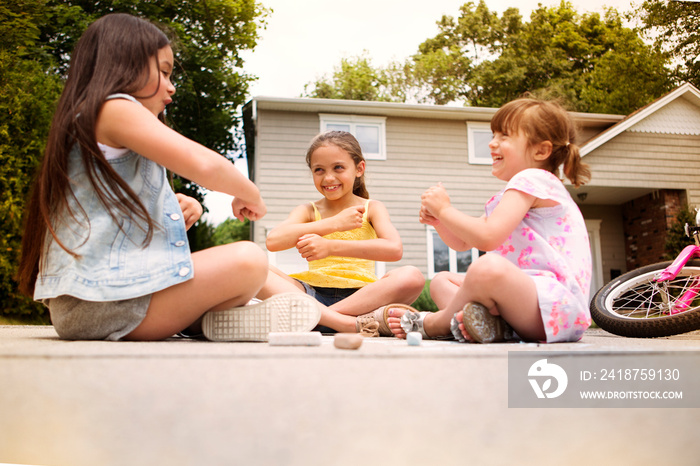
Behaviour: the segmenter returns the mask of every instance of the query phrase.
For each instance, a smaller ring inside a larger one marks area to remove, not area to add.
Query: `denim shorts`
[[[348,297],[360,289],[358,288],[338,288],[314,287],[304,282],[298,280],[304,287],[306,294],[315,298],[317,301],[326,306],[330,306]],[[312,330],[327,334],[332,334],[337,333],[337,331],[328,327],[319,325]]]

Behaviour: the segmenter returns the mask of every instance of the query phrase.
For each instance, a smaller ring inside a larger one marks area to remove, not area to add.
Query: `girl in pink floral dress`
[[[581,162],[579,150],[575,144],[576,130],[568,113],[559,104],[532,99],[518,99],[503,106],[492,118],[491,127],[494,136],[489,145],[493,161],[492,174],[507,183],[506,187],[487,202],[484,216],[477,218],[466,215],[452,206],[448,194],[441,184],[430,188],[422,195],[420,222],[433,226],[448,246],[460,252],[474,247],[490,252],[477,259],[468,269],[466,275],[444,272],[437,275],[431,283],[431,295],[440,310],[433,314],[391,309],[388,323],[393,332],[401,338],[409,331],[421,331],[427,338],[452,334],[462,341],[489,342],[519,338],[529,341],[563,342],[579,340],[591,323],[588,305],[592,268],[589,242],[583,216],[556,174],[563,166],[563,172],[576,188],[591,178],[588,166]]]

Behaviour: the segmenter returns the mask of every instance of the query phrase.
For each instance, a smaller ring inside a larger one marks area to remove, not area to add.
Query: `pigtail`
[[[362,198],[369,199],[369,195],[365,185],[364,172],[360,177],[356,178],[353,188],[353,194],[354,194]]]
[[[572,143],[568,143],[564,148],[565,153],[565,157],[563,162],[564,172],[566,176],[576,188],[577,188],[591,180],[591,173],[589,165],[583,162],[580,155],[579,147]]]

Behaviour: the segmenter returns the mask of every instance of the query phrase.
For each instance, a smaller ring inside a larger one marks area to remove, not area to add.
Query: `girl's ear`
[[[552,153],[553,147],[551,141],[543,141],[535,146],[534,159],[538,161],[543,161],[549,158]]]
[[[360,177],[364,174],[365,168],[365,161],[360,161],[356,166],[356,170],[357,172],[356,177]]]

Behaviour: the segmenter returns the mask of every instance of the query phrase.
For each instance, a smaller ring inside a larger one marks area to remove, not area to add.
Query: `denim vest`
[[[75,217],[66,212],[53,216],[53,227],[62,243],[78,256],[73,256],[60,247],[49,232],[46,237],[43,257],[40,263],[34,296],[36,300],[67,295],[90,301],[113,301],[133,298],[153,293],[191,279],[194,273],[183,215],[177,199],[168,182],[165,169],[156,163],[132,151],[121,157],[108,161],[117,173],[129,184],[146,208],[155,225],[149,246],[143,246],[147,230],[144,222],[131,217],[121,217],[118,224],[113,221],[91,185],[81,158],[79,145],[76,144],[70,153],[68,170],[71,188],[75,197],[68,196],[68,203]]]

